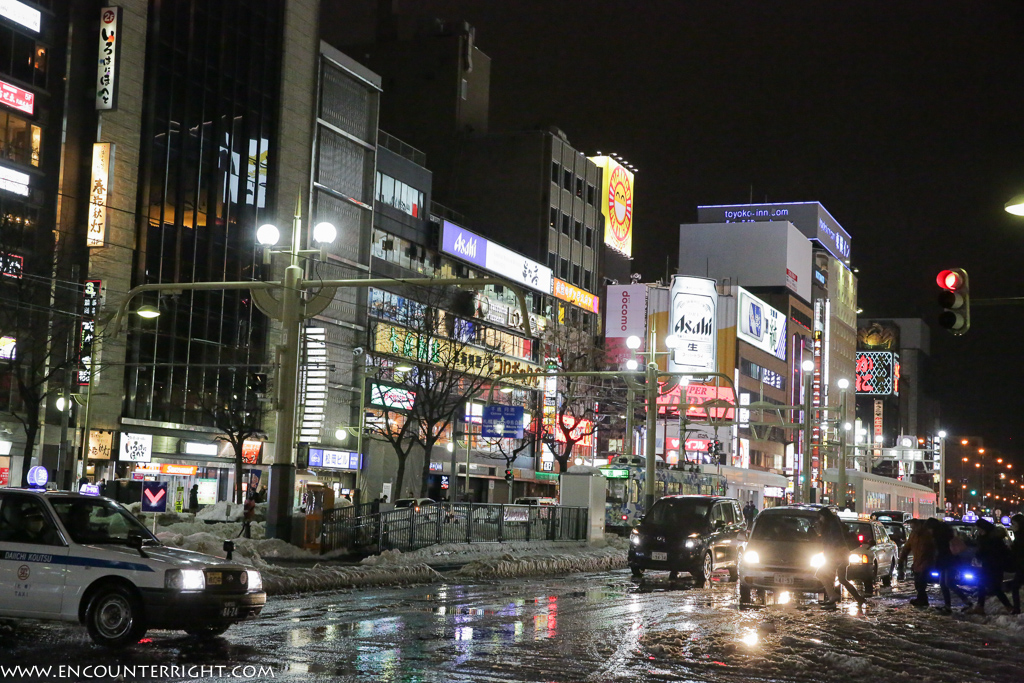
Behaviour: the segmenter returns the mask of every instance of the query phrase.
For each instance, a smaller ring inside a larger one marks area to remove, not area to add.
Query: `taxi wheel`
[[[748,586],[741,585],[739,589],[739,597],[740,605],[750,604],[752,602],[751,595],[751,588]]]
[[[121,648],[138,642],[147,630],[142,615],[142,610],[139,598],[129,588],[119,585],[112,585],[101,589],[90,602],[86,615],[86,624],[91,638],[99,645],[114,648]]]
[[[231,624],[223,624],[219,625],[202,627],[185,628],[185,633],[191,636],[202,637],[215,637],[221,635],[227,631]]]

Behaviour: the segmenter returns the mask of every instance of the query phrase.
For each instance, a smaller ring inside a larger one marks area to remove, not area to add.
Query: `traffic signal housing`
[[[957,336],[962,335],[970,329],[970,314],[969,285],[967,272],[962,268],[942,270],[935,279],[941,290],[937,301],[945,310],[939,315],[939,325]]]
[[[512,469],[506,469],[505,471],[505,475],[504,477],[506,481],[511,482],[514,480],[514,474]]]

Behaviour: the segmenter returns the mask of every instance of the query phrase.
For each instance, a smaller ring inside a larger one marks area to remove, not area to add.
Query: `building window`
[[[576,285],[580,285],[580,277],[581,269],[578,264],[574,264],[572,268],[573,275],[572,276],[572,283]]]
[[[593,235],[594,231],[592,227],[588,226],[587,225],[585,235],[585,246],[593,248]]]
[[[559,273],[559,277],[563,279],[568,279],[569,275],[569,263],[566,259],[562,258],[560,261]]]
[[[584,271],[583,282],[583,288],[588,291],[591,289],[592,281],[592,275],[591,271],[587,270],[588,271]]]
[[[558,257],[556,253],[549,252],[547,262],[548,267],[553,271],[557,268],[558,262]]]
[[[424,194],[416,189],[381,172],[376,172],[376,187],[375,198],[379,201],[414,217],[421,217],[424,200]]]
[[[561,216],[561,229],[562,233],[566,235],[570,235],[570,226],[571,220],[569,215],[563,213]]]
[[[582,223],[579,221],[575,221],[574,228],[574,239],[577,241],[582,241],[583,236],[582,235]]]
[[[594,185],[587,184],[587,203],[592,206],[596,206],[596,189]]]
[[[584,182],[582,178],[576,177],[576,196],[582,199],[583,195]]]
[[[551,182],[558,184],[560,180],[560,166],[558,162],[552,160]]]
[[[6,159],[29,165],[38,166],[40,159],[41,128],[28,121],[12,114],[0,111],[0,158]]]
[[[549,226],[557,231],[558,228],[558,222],[559,210],[555,207],[551,207],[550,210]]]
[[[563,187],[565,190],[572,191],[572,181],[573,175],[571,169],[563,169]]]

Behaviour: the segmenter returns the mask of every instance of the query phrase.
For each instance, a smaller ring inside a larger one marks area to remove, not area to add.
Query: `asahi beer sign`
[[[699,277],[675,276],[672,282],[670,312],[670,334],[675,337],[675,347],[670,359],[669,370],[673,372],[714,372],[716,368],[717,328],[717,292],[714,280]]]
[[[502,276],[515,283],[522,284],[532,289],[548,294],[552,292],[553,273],[551,269],[526,257],[448,221],[444,221],[441,232],[441,251],[459,258],[491,272]]]
[[[782,360],[786,360],[787,320],[783,314],[743,289],[739,287],[739,312],[737,328],[739,338],[769,353]]]

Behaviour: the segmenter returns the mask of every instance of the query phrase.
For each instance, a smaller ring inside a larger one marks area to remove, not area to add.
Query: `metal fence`
[[[588,509],[580,507],[458,503],[440,503],[414,508],[405,508],[356,516],[349,512],[350,507],[324,511],[320,548],[322,553],[344,548],[353,553],[371,554],[393,549],[408,551],[440,543],[462,543],[511,541],[582,540],[587,539]]]

